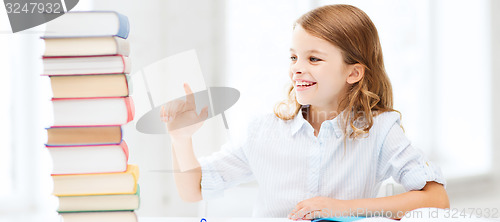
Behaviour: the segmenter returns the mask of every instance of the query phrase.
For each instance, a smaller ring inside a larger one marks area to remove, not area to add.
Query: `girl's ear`
[[[353,84],[359,81],[363,78],[365,70],[364,66],[358,63],[352,65],[350,73],[348,75],[346,80],[348,84]]]

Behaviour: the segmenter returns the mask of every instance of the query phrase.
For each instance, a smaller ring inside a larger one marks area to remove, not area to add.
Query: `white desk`
[[[213,218],[207,217],[205,222],[291,222],[294,220],[290,220],[285,218]],[[202,218],[200,217],[139,217],[139,222],[200,222]]]
[[[205,222],[293,222],[293,220],[289,220],[285,218],[211,218],[207,217]],[[500,219],[487,218],[479,219],[472,219],[474,218],[467,219],[463,219],[455,218],[445,219],[441,218],[429,219],[424,218],[422,219],[406,219],[406,221],[419,222],[499,222]],[[200,222],[201,218],[199,217],[139,217],[139,222]],[[378,221],[376,218],[372,218],[368,219],[364,219],[367,221],[374,222]],[[310,220],[302,220],[302,222],[307,222]],[[383,219],[379,221],[386,221],[388,221]],[[359,222],[364,221],[363,219]]]

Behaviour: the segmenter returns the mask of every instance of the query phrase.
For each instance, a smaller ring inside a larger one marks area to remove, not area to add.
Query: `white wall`
[[[496,161],[494,161],[494,171],[496,174],[499,183],[500,185],[500,160],[500,139],[500,116],[497,115],[500,113],[500,40],[500,1],[491,0],[491,11],[490,13],[492,17],[491,21],[492,45],[491,49],[492,61],[491,60],[492,68],[492,80],[491,82],[493,91],[492,92],[492,116],[493,130],[492,135],[493,141],[492,143],[494,148],[493,151],[493,155]]]

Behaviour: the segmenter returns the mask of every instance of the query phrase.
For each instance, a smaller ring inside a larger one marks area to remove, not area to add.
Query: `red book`
[[[52,158],[53,166],[52,175],[73,174],[109,173],[116,172],[122,172],[126,171],[129,154],[129,150],[124,140],[119,145],[99,145],[77,146],[46,146]]]
[[[134,107],[132,97],[107,97],[105,98],[77,98],[71,99],[53,98],[52,101],[53,106],[54,122],[53,126],[83,126],[122,125],[132,121],[134,116]]]

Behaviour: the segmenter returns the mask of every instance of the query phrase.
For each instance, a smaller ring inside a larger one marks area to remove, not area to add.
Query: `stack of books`
[[[43,57],[44,70],[42,75],[50,78],[53,95],[52,101],[54,118],[53,126],[47,129],[48,140],[46,146],[52,158],[53,164],[52,176],[54,184],[53,194],[59,198],[58,212],[66,222],[77,221],[138,221],[134,210],[139,208],[139,187],[137,183],[139,174],[138,166],[128,163],[129,151],[126,143],[123,139],[122,126],[133,120],[134,108],[130,90],[130,67],[128,34],[129,24],[126,16],[110,11],[90,11],[88,12],[70,12],[46,24],[46,34],[42,37],[46,45]]]

